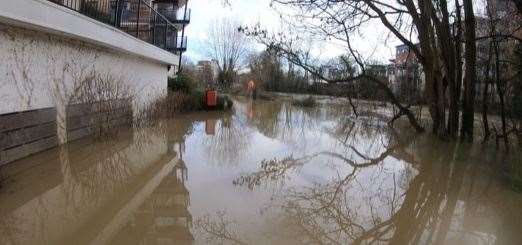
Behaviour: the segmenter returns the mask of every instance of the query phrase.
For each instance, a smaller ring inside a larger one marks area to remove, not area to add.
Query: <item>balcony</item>
[[[184,26],[190,22],[190,10],[185,16],[185,11],[172,11],[172,15],[167,17],[149,5],[149,1],[139,0],[47,0],[70,9],[96,20],[117,28],[137,38],[174,54],[180,54],[186,50],[186,37],[178,42],[178,33]]]
[[[187,49],[187,37],[185,36],[183,37],[178,37],[176,40],[176,46],[175,51],[178,52],[185,52]]]
[[[157,10],[158,12],[164,16],[171,22],[175,24],[182,25],[187,25],[190,23],[191,17],[191,9],[187,9],[187,12],[185,13],[184,9],[182,9],[177,11],[171,10]]]

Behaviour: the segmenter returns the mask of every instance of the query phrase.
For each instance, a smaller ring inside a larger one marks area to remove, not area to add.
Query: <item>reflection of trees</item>
[[[457,205],[466,173],[469,168],[470,147],[462,145],[438,142],[423,138],[413,142],[401,140],[397,134],[392,133],[387,145],[379,152],[358,149],[352,140],[339,139],[340,144],[344,147],[345,153],[327,152],[319,152],[296,158],[292,156],[279,160],[262,161],[260,170],[239,177],[233,184],[247,186],[251,188],[264,184],[284,179],[287,174],[307,164],[311,164],[320,156],[334,158],[341,162],[351,170],[325,183],[316,183],[311,186],[287,189],[276,203],[284,210],[285,216],[297,228],[296,237],[303,243],[326,244],[363,244],[371,243],[404,244],[432,243],[441,244],[447,242],[448,237],[454,237],[454,232],[460,232],[456,214],[462,212],[464,207]],[[491,235],[478,232],[462,232],[458,238],[464,241],[488,241]],[[407,168],[398,171],[388,171],[382,166],[392,158],[411,162]],[[347,124],[336,129],[340,132],[352,131],[358,126]],[[364,173],[371,173],[371,180],[360,179]],[[377,143],[370,143],[364,146],[376,148]],[[382,138],[377,137],[374,141],[383,142]],[[408,153],[413,148],[414,153]],[[479,211],[475,209],[466,211]]]
[[[207,214],[197,219],[194,224],[197,231],[201,233],[209,244],[231,244],[242,245],[247,244],[235,231],[234,226],[238,225],[234,221],[227,219],[225,211],[220,211],[213,215]]]
[[[383,151],[373,156],[366,155],[346,140],[340,139],[339,140],[345,150],[350,150],[350,154],[331,151],[322,151],[310,154],[297,158],[290,156],[280,159],[263,160],[260,165],[260,170],[250,174],[242,175],[233,182],[237,185],[246,185],[251,189],[259,185],[268,181],[277,181],[283,179],[288,175],[290,171],[297,169],[317,158],[322,157],[332,158],[340,161],[345,166],[350,168],[350,172],[342,182],[347,182],[350,178],[354,176],[359,169],[377,165],[396,152],[402,152],[402,150],[407,144],[404,139],[400,139],[398,135],[394,132],[395,138],[389,139],[388,146],[384,147]],[[370,144],[374,152],[383,147],[379,144]],[[383,144],[380,138],[374,138],[373,140]],[[352,127],[348,127],[350,132],[354,132],[352,123]]]
[[[307,136],[307,133],[314,132],[321,130],[321,123],[325,121],[334,121],[338,119],[340,115],[348,114],[348,110],[344,107],[338,106],[318,106],[310,108],[294,107],[289,101],[284,102],[260,102],[260,105],[244,103],[248,110],[252,110],[254,115],[248,119],[248,123],[253,126],[261,133],[267,137],[280,140],[298,146],[304,146],[301,144],[313,144]],[[297,143],[296,139],[300,139]]]
[[[144,154],[152,147],[158,147],[152,138],[165,138],[165,126],[157,125],[156,127],[146,128],[140,128],[124,131],[114,139],[107,141],[98,141],[93,144],[90,141],[85,144],[72,145],[72,146],[65,145],[60,148],[60,161],[62,165],[62,171],[64,178],[64,193],[70,205],[75,209],[78,214],[82,213],[80,210],[85,208],[86,202],[95,205],[100,202],[102,197],[106,197],[106,193],[114,193],[117,189],[122,187],[136,174],[131,165],[129,164],[131,161],[128,150],[132,148],[132,152],[139,155]]]
[[[220,119],[216,126],[215,134],[213,136],[209,137],[203,142],[209,155],[209,159],[213,160],[216,163],[225,165],[233,163],[238,163],[237,159],[241,158],[241,154],[244,154],[250,145],[250,138],[251,134],[238,117],[234,115],[226,114]],[[211,123],[210,121],[205,123]]]

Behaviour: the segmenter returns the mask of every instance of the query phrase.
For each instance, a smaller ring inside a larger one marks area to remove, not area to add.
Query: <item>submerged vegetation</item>
[[[293,99],[292,104],[296,106],[305,107],[313,107],[317,104],[315,100],[312,96],[309,96],[303,99]]]

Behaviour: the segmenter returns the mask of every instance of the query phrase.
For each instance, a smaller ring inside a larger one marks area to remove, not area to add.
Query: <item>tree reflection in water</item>
[[[24,170],[24,178],[15,176],[13,181],[0,190],[0,243],[13,244],[99,244],[159,244],[163,243],[256,244],[515,244],[522,233],[520,205],[522,198],[506,190],[486,162],[512,161],[501,154],[486,152],[480,147],[441,142],[426,136],[413,135],[399,128],[395,130],[361,112],[358,118],[351,116],[346,108],[331,105],[308,109],[293,107],[286,102],[260,102],[255,105],[238,102],[233,115],[205,113],[182,115],[166,122],[160,122],[151,129],[135,129],[132,133],[113,141],[92,144],[78,142],[33,159],[37,166]],[[207,119],[219,121],[213,135],[207,135],[202,126]],[[187,167],[191,168],[190,183],[186,183]],[[40,159],[54,161],[49,164],[39,163]],[[213,160],[221,165],[210,166]]]
[[[347,167],[350,171],[337,171],[341,175],[324,183],[316,183],[306,187],[290,187],[275,198],[271,206],[283,209],[284,217],[297,229],[293,230],[296,239],[302,243],[321,244],[444,244],[448,243],[461,244],[490,244],[500,238],[495,235],[482,232],[461,232],[464,228],[462,213],[470,217],[480,214],[480,210],[473,208],[473,201],[462,200],[463,185],[466,178],[472,183],[477,181],[475,176],[467,174],[471,171],[475,172],[482,166],[470,166],[473,157],[480,156],[479,151],[471,146],[437,141],[426,136],[421,137],[407,136],[390,128],[346,121],[324,131],[338,139],[338,147],[333,151],[322,151],[297,157],[291,155],[280,159],[263,160],[258,171],[239,176],[232,184],[247,187],[251,190],[271,184],[284,185],[284,179],[306,165],[327,161],[324,157],[343,162],[336,168]],[[403,161],[408,164],[405,168],[397,170],[389,167],[391,162]],[[469,197],[475,195],[476,187],[467,185]],[[360,137],[373,140],[362,145]]]
[[[209,244],[229,244],[244,245],[248,243],[243,240],[236,231],[237,227],[237,223],[227,218],[227,213],[224,211],[219,211],[212,215],[206,214],[196,220],[194,226],[205,239]]]
[[[217,116],[218,120],[215,126],[214,135],[207,137],[203,142],[203,146],[213,164],[226,166],[237,162],[246,151],[250,145],[250,141],[251,133],[248,128],[244,127],[241,121],[236,115],[227,114],[223,115],[219,114]],[[204,123],[210,123],[209,121]]]

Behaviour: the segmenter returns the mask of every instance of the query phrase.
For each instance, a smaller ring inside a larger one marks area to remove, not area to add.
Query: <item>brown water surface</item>
[[[348,107],[326,103],[313,108],[298,108],[285,101],[254,102],[238,99],[232,113],[195,113],[160,122],[156,126],[125,131],[114,140],[100,141],[84,139],[30,157],[9,165],[3,172],[6,179],[0,191],[0,244],[372,244],[522,244],[522,195],[510,190],[500,174],[499,168],[508,158],[490,147],[470,146],[439,141],[426,135],[416,136],[407,129],[390,129],[383,123],[367,117],[352,118]]]

